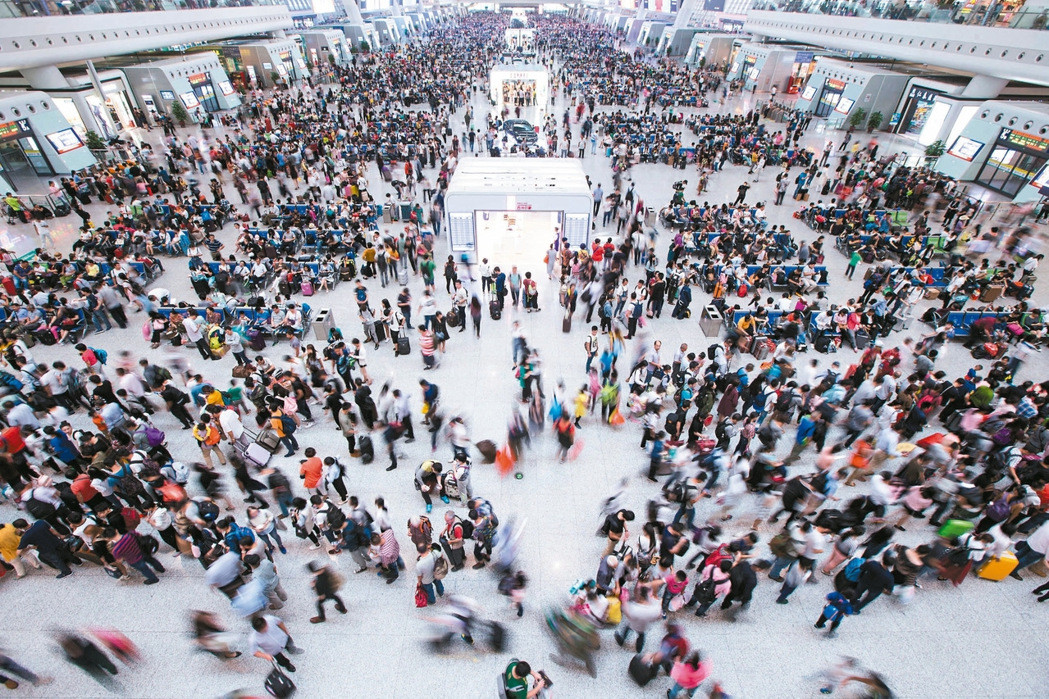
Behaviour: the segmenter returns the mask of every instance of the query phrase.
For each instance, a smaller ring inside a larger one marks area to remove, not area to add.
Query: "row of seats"
[[[232,308],[211,307],[201,306],[199,307],[161,307],[157,309],[160,314],[169,319],[173,313],[183,314],[192,309],[196,310],[199,316],[205,318],[210,314],[219,316],[219,324],[225,327],[233,324],[235,320],[242,318],[247,320],[249,327],[266,326],[272,314],[272,309],[266,308],[257,309],[249,306],[239,306]],[[294,330],[295,334],[301,336],[309,326],[312,310],[309,304],[303,303],[299,305],[303,319],[302,325]]]

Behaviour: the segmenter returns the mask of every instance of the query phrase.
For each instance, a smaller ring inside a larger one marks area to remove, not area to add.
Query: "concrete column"
[[[22,75],[28,82],[31,88],[40,90],[59,89],[65,89],[69,88],[69,82],[56,66],[43,66],[45,67],[25,68],[20,70]]]
[[[364,20],[358,4],[355,0],[343,0],[342,5],[345,11],[345,15],[347,23],[352,24],[364,24]]]
[[[687,28],[690,23],[692,15],[698,4],[698,0],[683,0],[675,18],[673,29],[678,29]]]
[[[974,75],[959,96],[964,98],[981,99],[991,99],[997,97],[1006,86],[1009,80],[981,75]]]
[[[115,135],[118,134],[118,130],[112,120],[108,110],[105,106],[105,95],[103,91],[95,68],[92,61],[88,60],[86,63],[93,90],[98,98],[102,102],[102,107],[98,110],[101,117],[108,127],[109,134]],[[104,138],[107,134],[101,134]]]

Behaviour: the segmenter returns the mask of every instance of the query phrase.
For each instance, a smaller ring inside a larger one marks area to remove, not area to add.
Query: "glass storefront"
[[[1008,129],[1003,129],[992,149],[991,153],[976,177],[976,182],[990,189],[1013,197],[1040,172],[1049,159],[1049,140],[1025,133]]]
[[[826,79],[814,111],[816,117],[826,117],[835,109],[845,88],[845,83],[841,81],[833,79]]]
[[[202,72],[188,76],[188,80],[193,89],[193,93],[200,105],[208,112],[214,112],[219,110],[219,105],[215,93],[210,74],[206,72]]]
[[[932,111],[937,97],[943,94],[937,91],[919,87],[912,87],[909,91],[897,132],[912,135],[920,135]]]
[[[27,119],[23,119],[13,122],[0,123],[0,170],[16,191],[32,193],[39,185],[37,177],[54,175],[54,171],[43,153]]]

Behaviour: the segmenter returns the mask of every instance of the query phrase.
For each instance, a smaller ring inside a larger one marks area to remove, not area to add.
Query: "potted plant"
[[[281,78],[280,74],[276,71],[271,71],[270,75],[272,83],[276,86],[281,84]]]
[[[883,121],[883,114],[880,112],[873,112],[868,119],[867,124],[868,133],[870,133],[879,128]]]
[[[85,144],[91,151],[101,151],[106,149],[107,145],[97,132],[90,130],[85,134]]]
[[[946,149],[946,143],[942,140],[937,140],[926,147],[925,151],[924,151],[927,164],[931,164],[945,153]]]
[[[176,99],[172,104],[171,109],[171,118],[181,127],[185,127],[190,120],[190,116],[182,102]]]
[[[867,111],[863,108],[855,108],[850,115],[848,119],[849,126],[853,129],[858,128],[865,120],[867,116]]]
[[[370,44],[365,40],[361,40],[359,44],[359,49],[361,53],[370,53]]]

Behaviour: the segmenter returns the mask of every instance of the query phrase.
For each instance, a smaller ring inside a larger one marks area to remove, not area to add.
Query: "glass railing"
[[[857,2],[837,0],[755,0],[750,9],[783,12],[817,14],[822,15],[955,24],[963,25],[1044,30],[1049,24],[1049,9],[1042,7],[1025,8],[1024,2],[987,2],[983,4],[960,1],[910,3],[888,2]]]
[[[167,11],[237,7],[266,6],[283,5],[279,0],[0,0],[0,18],[96,14],[109,13]]]

